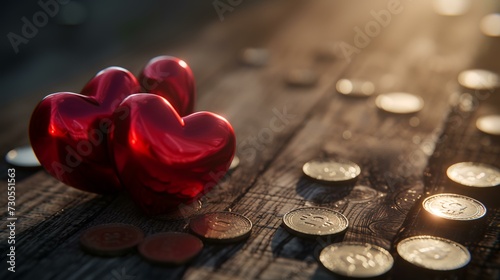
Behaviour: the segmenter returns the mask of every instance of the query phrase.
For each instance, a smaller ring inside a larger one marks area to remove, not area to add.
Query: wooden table
[[[451,184],[445,173],[447,167],[459,161],[475,161],[500,166],[500,140],[476,130],[475,121],[481,115],[500,112],[499,90],[480,93],[459,88],[456,74],[465,69],[479,67],[500,73],[500,39],[483,36],[478,27],[481,17],[500,8],[491,1],[474,1],[465,16],[443,16],[433,12],[431,1],[389,0],[364,2],[319,0],[315,1],[263,1],[253,4],[245,3],[224,14],[224,21],[219,21],[214,11],[214,21],[179,44],[171,47],[151,46],[110,58],[109,64],[118,64],[137,72],[150,57],[165,53],[183,57],[195,71],[198,93],[197,110],[209,110],[225,116],[232,123],[237,136],[240,165],[205,197],[200,211],[188,211],[185,218],[167,220],[143,216],[125,196],[100,196],[67,187],[41,170],[31,173],[16,185],[16,274],[6,271],[7,235],[6,207],[2,208],[1,263],[0,279],[328,279],[335,277],[319,265],[317,258],[320,250],[329,243],[343,240],[369,242],[380,246],[395,254],[395,244],[404,237],[420,234],[434,234],[450,238],[467,246],[473,257],[465,272],[452,276],[467,279],[498,279],[500,275],[500,207],[497,190],[493,195],[481,198],[489,210],[483,224],[459,230],[448,230],[423,223],[420,203],[423,197],[441,192],[470,193]],[[226,210],[246,215],[255,224],[248,240],[232,245],[206,244],[201,254],[190,264],[177,267],[165,267],[149,264],[136,253],[116,258],[102,258],[86,254],[79,247],[79,234],[91,226],[112,222],[130,223],[139,227],[147,234],[165,231],[185,231],[189,215]],[[292,236],[281,227],[281,218],[287,211],[304,206],[323,206],[342,212],[351,222],[347,231],[341,239],[305,240]],[[377,93],[400,91],[415,93],[424,99],[426,105],[421,112],[408,116],[384,113],[375,107],[374,98],[351,98],[336,93],[335,84],[339,78],[357,78],[370,80],[375,84]],[[354,186],[328,186],[309,180],[302,175],[302,165],[308,160],[334,156],[350,159],[361,166],[361,175]],[[27,124],[30,113],[40,96],[15,101],[3,111],[2,150],[27,142]],[[266,68],[243,67],[238,61],[239,50],[249,46],[265,47],[271,52],[271,58]],[[284,81],[287,71],[295,68],[309,68],[321,75],[318,83],[311,87],[290,87]],[[318,50],[329,44],[335,46],[336,59],[318,58]],[[61,87],[79,88],[90,77],[83,76],[61,82]],[[412,274],[397,264],[389,276],[393,279],[407,279]],[[360,44],[356,29],[372,28],[366,44]],[[389,11],[391,16],[384,25],[374,23],[380,10]],[[5,192],[0,197],[1,205],[8,205]],[[19,125],[9,125],[15,120]]]

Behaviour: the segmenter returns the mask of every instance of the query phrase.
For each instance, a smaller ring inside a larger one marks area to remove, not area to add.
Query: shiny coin
[[[496,37],[500,36],[500,14],[496,13],[497,14],[490,14],[483,17],[480,23],[480,28],[483,33],[488,36],[495,37]]]
[[[267,65],[268,61],[269,61],[270,55],[268,50],[263,48],[247,48],[242,51],[241,56],[241,60],[245,65],[257,67],[261,67]]]
[[[139,245],[138,250],[143,257],[148,260],[155,263],[179,265],[184,264],[199,254],[203,248],[203,244],[201,240],[190,234],[175,232],[168,232],[164,233],[160,233],[149,236]]]
[[[344,95],[358,97],[367,97],[372,95],[375,91],[375,87],[373,83],[369,81],[350,79],[340,79],[336,84],[336,88],[338,92]]]
[[[358,278],[369,278],[379,276],[387,272],[392,268],[394,261],[390,253],[386,250],[380,247],[366,243],[356,242],[342,242],[326,246],[321,252],[319,258],[321,263],[329,270],[339,275]]]
[[[445,219],[452,220],[467,221],[476,220],[483,217],[486,213],[486,207],[482,203],[475,199],[465,196],[457,194],[445,193],[430,196],[424,200],[422,204],[424,209],[428,212],[434,215]]]
[[[239,157],[235,155],[230,165],[229,170],[233,170],[237,168],[239,165],[240,161]]]
[[[378,108],[387,112],[399,114],[406,114],[415,113],[421,110],[424,106],[424,102],[422,98],[418,96],[409,93],[399,92],[392,93],[382,94],[376,97],[375,103]]]
[[[117,256],[125,254],[129,252],[143,240],[144,234],[140,229],[134,226],[126,224],[113,223],[111,224],[105,224],[92,227],[87,230],[81,235],[80,242],[81,246],[89,253],[104,256]]]
[[[344,232],[348,226],[348,220],[344,215],[336,211],[327,208],[315,207],[308,207],[304,208],[299,208],[286,213],[283,217],[283,223],[286,229],[292,233],[299,236],[308,237],[326,236],[338,234]]]
[[[451,165],[447,170],[447,176],[453,181],[462,185],[473,187],[492,187],[500,185],[500,169],[493,166],[481,163],[471,162],[462,162]]]
[[[312,86],[317,83],[318,78],[317,74],[313,71],[309,69],[294,69],[290,71],[289,71],[286,78],[288,84],[292,86],[303,87],[307,87]]]
[[[427,269],[439,271],[448,271],[458,269],[468,264],[471,258],[469,251],[462,245],[450,240],[438,237],[422,235],[424,236],[415,236],[402,240],[397,246],[397,252],[402,258],[413,265]]]
[[[359,166],[355,163],[347,160],[341,159],[325,159],[323,160],[313,160],[308,162],[303,165],[303,170],[304,174],[313,179],[325,182],[334,183],[348,182],[354,180],[359,176],[361,171]]]
[[[458,79],[459,84],[466,88],[478,90],[487,90],[497,88],[500,84],[500,78],[497,74],[490,71],[479,69],[474,69],[470,70],[463,71],[459,74]]]
[[[456,16],[465,14],[470,8],[471,0],[434,0],[433,3],[433,7],[436,13],[446,16]]]
[[[13,165],[13,166],[30,168],[35,167],[39,167],[40,163],[37,158],[31,146],[22,146],[24,147],[19,147],[11,150],[6,154],[5,159],[7,163]]]
[[[190,220],[189,226],[192,232],[204,239],[208,241],[224,243],[227,243],[240,241],[246,238],[250,235],[252,228],[252,222],[244,216],[233,212],[213,212],[200,215]]]
[[[476,127],[481,131],[488,134],[493,135],[500,135],[500,115],[489,115],[478,118],[476,122]]]

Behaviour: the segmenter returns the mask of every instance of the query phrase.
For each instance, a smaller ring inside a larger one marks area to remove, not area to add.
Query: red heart
[[[182,60],[178,58],[169,56],[161,56],[151,59],[141,72],[139,78],[143,91],[159,95],[165,97],[182,117],[192,113],[194,108],[195,94],[195,84],[193,75],[189,66]]]
[[[120,183],[114,169],[107,145],[107,141],[113,112],[124,98],[140,90],[139,84],[133,74],[123,68],[111,67],[98,73],[94,78],[89,81],[80,94],[65,92],[54,93],[45,97],[34,110],[31,118],[29,130],[30,140],[37,157],[46,170],[53,176],[66,184],[82,190],[99,193],[109,193],[121,189]]]
[[[209,191],[227,171],[235,152],[235,136],[231,125],[223,118],[215,114],[207,112],[198,112],[182,118],[177,113],[169,102],[160,96],[147,94],[136,94],[126,98],[118,108],[113,117],[113,128],[110,137],[110,145],[120,178],[124,186],[138,206],[149,214],[161,214],[173,209],[182,203],[187,204]]]

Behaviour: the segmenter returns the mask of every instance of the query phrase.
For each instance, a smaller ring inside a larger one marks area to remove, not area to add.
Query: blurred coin
[[[344,95],[358,97],[367,97],[372,95],[375,91],[375,87],[373,83],[369,81],[360,80],[352,79],[340,79],[336,84],[336,88],[338,92]]]
[[[321,252],[319,258],[321,263],[329,270],[339,275],[358,278],[369,278],[379,276],[387,272],[392,268],[394,261],[390,253],[386,250],[380,247],[368,243],[354,242],[342,242],[326,246]]]
[[[489,115],[478,118],[476,122],[476,127],[481,131],[488,134],[493,135],[500,135],[500,115]]]
[[[448,271],[458,269],[468,264],[471,258],[469,251],[462,245],[450,240],[438,237],[422,235],[423,236],[415,236],[404,239],[397,246],[397,251],[401,258],[414,265],[426,269],[440,271]]]
[[[235,155],[230,165],[229,169],[230,171],[236,169],[239,165],[240,161],[239,157]]]
[[[471,70],[467,70],[463,71],[459,74],[458,79],[459,84],[466,88],[478,90],[490,90],[495,88],[500,85],[500,78],[497,74],[487,70],[477,69],[473,69]]]
[[[500,36],[500,14],[496,13],[492,14],[490,14],[485,16],[481,19],[480,26],[481,31],[487,36],[496,37]]]
[[[482,203],[475,199],[463,195],[447,193],[443,193],[430,196],[425,199],[422,204],[424,209],[428,212],[436,216],[446,219],[451,220],[468,221],[480,219],[486,214],[486,207]]]
[[[338,51],[338,45],[333,43],[329,43],[331,44],[325,44],[321,46],[319,46],[316,50],[316,58],[320,60],[329,61],[330,61],[334,60],[338,58],[340,53]]]
[[[39,167],[40,163],[37,158],[31,146],[23,146],[11,150],[6,154],[5,159],[7,163],[13,165],[13,166],[29,168],[35,167]]]
[[[399,114],[406,114],[415,113],[421,110],[424,106],[424,102],[422,98],[418,96],[409,93],[399,92],[395,92],[393,93],[381,94],[376,98],[375,103],[378,108],[387,112]]]
[[[334,183],[348,182],[354,180],[359,176],[361,171],[359,166],[355,163],[347,160],[341,159],[321,159],[319,160],[312,160],[308,162],[303,165],[303,170],[304,174],[313,179],[325,182]]]
[[[164,233],[160,233],[149,236],[139,245],[138,249],[140,254],[146,259],[155,263],[179,265],[184,264],[199,254],[203,248],[203,244],[201,240],[191,234],[176,232],[168,232]]]
[[[465,14],[470,8],[471,1],[469,0],[434,0],[433,5],[435,12],[441,15],[450,16],[456,16]]]
[[[252,222],[244,216],[233,212],[211,212],[213,213],[208,213],[197,216],[190,220],[189,226],[192,232],[204,239],[208,241],[224,243],[227,243],[240,241],[246,238],[250,235],[252,228]]]
[[[304,237],[313,237],[335,235],[344,232],[348,226],[348,220],[344,215],[336,211],[327,208],[317,207],[307,207],[295,209],[287,213],[283,217],[283,223],[286,229],[293,234]]]
[[[92,254],[104,256],[117,256],[125,254],[129,252],[143,240],[144,234],[140,229],[132,225],[116,223],[112,223],[110,224],[104,224],[92,227],[86,230],[80,237],[80,243],[84,250]]]
[[[462,162],[451,165],[447,170],[447,176],[453,181],[462,185],[473,187],[492,187],[500,185],[500,169],[493,166],[481,163],[471,162]]]
[[[312,86],[317,83],[318,77],[318,75],[313,71],[309,69],[293,69],[288,72],[286,79],[287,83],[291,86],[302,87],[308,87]]]
[[[268,50],[263,48],[247,48],[242,51],[241,56],[241,60],[245,65],[257,67],[261,67],[267,65],[268,61],[269,61],[270,55]]]

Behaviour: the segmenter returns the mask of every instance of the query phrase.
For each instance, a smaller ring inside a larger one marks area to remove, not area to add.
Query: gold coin
[[[230,165],[229,169],[230,171],[236,169],[239,165],[240,161],[239,157],[235,155]]]
[[[197,216],[190,220],[189,226],[191,231],[205,240],[214,242],[227,243],[240,241],[246,238],[250,235],[253,226],[251,221],[243,215],[231,212],[211,212],[213,213],[208,213]]]
[[[397,251],[401,258],[414,265],[426,269],[440,271],[446,271],[455,270],[463,267],[468,264],[471,258],[469,251],[462,245],[450,240],[433,236],[424,235],[420,236],[415,236],[404,239],[397,246]]]
[[[390,253],[386,250],[380,247],[368,243],[354,242],[343,242],[326,246],[321,252],[319,258],[321,263],[328,269],[336,274],[349,277],[364,278],[369,278],[379,276],[384,274],[392,268],[394,261]]]
[[[391,93],[382,94],[378,95],[375,101],[376,106],[380,109],[387,112],[398,114],[408,114],[415,113],[421,110],[424,106],[424,102],[422,98],[418,96],[409,93],[399,92],[395,92]]]
[[[500,115],[489,115],[478,118],[476,122],[476,127],[481,131],[488,134],[493,135],[500,135]]]
[[[342,214],[336,211],[327,208],[317,207],[306,207],[295,209],[287,213],[283,217],[283,223],[286,229],[293,234],[304,237],[311,237],[335,235],[344,232],[348,226],[348,219]]]
[[[492,187],[500,185],[500,169],[490,165],[481,163],[471,162],[462,162],[451,165],[447,170],[447,176],[453,181],[462,185],[473,187]]]
[[[132,225],[116,223],[104,224],[92,227],[86,230],[81,236],[80,243],[84,250],[92,254],[104,256],[117,256],[125,254],[129,252],[143,240],[144,234],[140,229]]]
[[[190,234],[175,232],[168,232],[164,233],[160,233],[149,236],[139,245],[138,250],[143,257],[148,260],[155,263],[180,265],[187,262],[200,253],[203,248],[203,244],[201,240]]]
[[[481,219],[486,213],[486,207],[482,203],[475,199],[463,195],[447,193],[428,196],[422,203],[424,209],[428,212],[439,217],[450,220],[467,221]]]
[[[333,183],[337,183],[346,182],[354,180],[359,176],[361,171],[359,166],[355,163],[347,160],[341,159],[327,159],[323,160],[313,160],[308,162],[303,165],[303,170],[304,174],[313,179],[320,181]]]
[[[458,79],[459,84],[466,88],[478,90],[490,90],[495,88],[500,85],[500,78],[497,74],[487,70],[479,69],[472,69],[463,71],[459,74]]]

